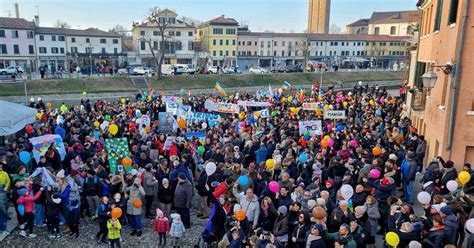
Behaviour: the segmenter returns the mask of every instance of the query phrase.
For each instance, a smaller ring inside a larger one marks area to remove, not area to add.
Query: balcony
[[[412,94],[412,98],[411,105],[412,110],[417,111],[425,111],[426,99],[428,95],[426,90],[420,90],[422,91],[416,90],[414,90]]]

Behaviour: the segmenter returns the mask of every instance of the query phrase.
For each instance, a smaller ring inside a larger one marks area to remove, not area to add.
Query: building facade
[[[35,33],[35,24],[24,19],[20,18],[12,18],[0,17],[0,68],[4,68],[13,65],[20,66],[27,72],[36,71],[36,56]]]
[[[419,22],[420,18],[419,11],[396,11],[392,12],[373,12],[368,24],[368,33],[376,35],[406,36],[411,35],[413,29],[413,25]]]
[[[208,63],[215,66],[220,66],[224,67],[229,66],[237,66],[237,36],[238,22],[232,18],[227,18],[223,15],[206,22],[197,27],[197,34],[196,38],[200,47],[200,51],[209,54]]]
[[[346,26],[346,33],[349,34],[368,34],[368,24],[370,19],[360,19]]]
[[[330,10],[331,0],[309,0],[308,17],[308,27],[307,31],[310,33],[319,34],[325,34],[329,33],[330,14]]]
[[[474,162],[474,112],[473,103],[474,88],[472,84],[473,77],[471,73],[474,69],[474,46],[472,42],[474,38],[474,21],[471,14],[468,18],[462,13],[474,13],[474,6],[470,0],[419,0],[418,5],[422,12],[422,21],[420,25],[420,30],[417,55],[410,66],[415,70],[410,74],[409,83],[413,89],[409,95],[411,115],[413,122],[419,133],[423,134],[428,143],[426,156],[428,160],[437,156],[452,160],[458,169],[462,169],[463,164]],[[437,77],[433,88],[423,88],[422,76],[430,75],[429,71],[433,72]]]
[[[142,64],[150,66],[154,66],[156,64],[151,50],[155,51],[156,57],[160,52],[160,48],[163,47],[165,50],[164,64],[195,64],[197,55],[195,49],[195,26],[193,25],[177,19],[177,14],[170,10],[166,9],[158,13],[158,23],[149,21],[139,24],[134,24],[132,29],[133,45]],[[164,30],[165,44],[162,46],[162,39],[161,30]]]
[[[69,66],[66,53],[67,51],[66,41],[66,37],[60,28],[36,27],[35,40],[38,51],[37,54],[37,67],[47,67],[49,72],[49,73],[53,73],[57,70],[62,70],[60,69],[68,70]]]

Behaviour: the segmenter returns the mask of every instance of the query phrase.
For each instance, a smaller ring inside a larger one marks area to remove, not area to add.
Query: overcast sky
[[[0,16],[15,16],[14,5],[15,1],[20,4],[20,17],[32,20],[39,10],[41,26],[53,26],[56,20],[65,21],[74,28],[82,28],[95,27],[100,29],[107,30],[118,24],[131,29],[132,22],[144,20],[147,10],[155,6],[172,9],[180,16],[186,16],[201,21],[205,21],[224,14],[228,17],[234,18],[240,22],[248,22],[251,31],[258,31],[271,30],[277,32],[287,32],[291,31],[302,32],[307,27],[308,0],[154,0],[78,0],[74,1],[68,0],[0,0]],[[368,18],[373,11],[415,10],[416,0],[333,0],[331,6],[331,24],[335,24],[345,31],[345,25],[361,18]]]

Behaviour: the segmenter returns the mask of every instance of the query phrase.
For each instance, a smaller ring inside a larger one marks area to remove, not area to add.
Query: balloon
[[[53,105],[49,102],[46,104],[48,108],[51,108],[52,106]]]
[[[105,118],[105,120],[110,122],[111,116],[110,115],[106,115]]]
[[[328,141],[327,139],[327,144],[329,147],[333,147],[334,143],[334,140],[333,139],[329,139]]]
[[[21,216],[24,216],[25,212],[25,208],[24,204],[19,204],[18,207],[18,211]]]
[[[431,196],[428,192],[422,191],[423,192],[419,192],[417,196],[418,201],[422,204],[429,204],[431,201]]]
[[[216,164],[214,162],[210,162],[206,164],[205,169],[207,175],[210,176],[214,174],[216,170]]]
[[[271,114],[272,118],[273,117],[277,115],[277,111],[272,111]]]
[[[60,108],[61,112],[62,110],[63,112],[68,110],[68,107],[64,104],[62,104]]]
[[[239,117],[240,119],[244,119],[246,114],[244,113],[246,112],[241,112],[240,114],[239,112]]]
[[[324,105],[324,110],[328,110],[329,109],[329,105],[327,104]]]
[[[104,130],[108,127],[109,123],[110,122],[105,121],[104,120],[100,126],[102,130]]]
[[[37,119],[41,120],[43,116],[43,114],[41,113],[37,113],[36,116]]]
[[[28,164],[29,163],[31,158],[30,153],[26,151],[21,151],[19,155],[20,155],[20,159],[24,164]]]
[[[470,218],[472,219],[467,220],[465,226],[466,228],[471,234],[474,233],[474,218]]]
[[[113,124],[109,126],[108,131],[113,135],[117,134],[118,130],[118,126],[115,124]]]
[[[350,143],[351,146],[355,148],[359,145],[358,144],[356,140],[351,140]]]
[[[468,172],[464,171],[463,171],[458,174],[458,179],[462,186],[463,184],[463,187],[466,183],[470,181],[471,176]]]
[[[370,105],[374,105],[375,103],[373,99],[372,98],[369,102]]]
[[[97,140],[100,136],[100,132],[96,130],[94,132],[93,130],[93,135]]]
[[[454,180],[451,180],[447,182],[446,187],[450,192],[451,192],[455,191],[458,187],[458,183]]]
[[[304,134],[305,138],[306,137],[312,136],[311,135],[310,131],[305,131]]]
[[[268,186],[270,190],[271,191],[275,193],[279,192],[280,191],[280,187],[278,183],[279,182],[273,181],[271,181]]]
[[[314,208],[313,207],[312,214],[314,218],[319,220],[324,219],[327,215],[327,214],[324,208],[318,206]]]
[[[380,171],[377,169],[372,169],[371,171],[370,169],[369,175],[371,178],[376,179],[380,177]]]
[[[201,126],[203,128],[201,129],[206,129],[208,126],[209,125],[205,122],[203,122]]]
[[[200,163],[198,165],[198,170],[201,171],[202,171],[203,165],[204,164]]]
[[[400,239],[397,233],[393,232],[388,232],[385,237],[386,243],[393,247],[395,247],[399,244],[400,240]]]
[[[199,146],[198,149],[199,154],[203,155],[202,154],[204,153],[205,149],[203,146]]]
[[[328,135],[325,135],[324,137],[324,141],[325,139],[326,141],[331,139],[332,138]]]
[[[327,140],[323,139],[321,142],[321,144],[322,148],[326,148],[328,145]]]
[[[115,219],[117,219],[121,217],[122,216],[122,212],[121,208],[116,207],[112,209],[111,213],[111,217]]]
[[[28,124],[25,128],[26,133],[30,134],[33,133],[34,129],[33,126],[29,125]]]
[[[238,221],[242,221],[246,218],[246,214],[244,210],[240,209],[238,210],[234,213],[234,215],[236,220]]]
[[[341,194],[346,201],[352,197],[354,192],[352,186],[348,184],[345,184],[341,187],[340,192],[341,190]]]
[[[152,96],[150,95],[148,95],[147,98],[148,101],[151,101],[152,100]]]
[[[377,116],[381,116],[381,114],[382,114],[380,109],[377,109],[375,112],[375,113]]]
[[[329,124],[326,126],[328,130],[332,130],[333,129],[333,125],[331,124]]]
[[[133,201],[132,205],[136,208],[141,208],[142,206],[142,201],[138,199],[137,199]]]
[[[255,115],[258,119],[260,117],[261,113],[259,112],[255,112],[254,116]]]
[[[244,175],[241,176],[240,175],[237,181],[239,185],[246,185],[248,184],[250,180],[249,180],[248,176]]]
[[[122,165],[125,166],[131,166],[132,164],[132,160],[130,158],[126,157],[123,159],[122,160]]]
[[[62,139],[63,138],[64,140],[66,133],[65,129],[61,128],[63,127],[57,126],[54,131],[54,133],[60,135]]]
[[[288,102],[292,102],[293,101],[293,97],[291,96],[290,96],[287,98]]]
[[[179,128],[185,128],[186,126],[186,120],[183,118],[179,118],[177,122]]]
[[[135,123],[131,122],[129,124],[129,129],[135,129],[136,128]]]
[[[347,101],[344,101],[343,104],[344,107],[347,107],[348,103]]]
[[[382,151],[379,147],[374,147],[372,153],[373,151],[373,155],[376,156],[380,155]]]
[[[100,126],[100,123],[98,121],[94,121],[94,125],[96,128]]]
[[[121,98],[121,103],[125,104],[126,103],[126,99],[125,98]]]
[[[133,113],[134,112],[130,109],[128,109],[127,112],[127,114],[131,116]]]
[[[266,167],[267,169],[271,169],[273,168],[275,164],[275,160],[273,159],[268,159],[266,162]]]
[[[300,153],[299,159],[301,163],[306,163],[308,159],[308,157],[306,153],[302,153],[301,155]]]
[[[344,130],[344,126],[341,124],[340,124],[336,127],[336,131],[340,132]]]
[[[150,132],[151,131],[151,127],[149,126],[148,126],[144,128],[146,132]]]
[[[217,181],[213,181],[211,184],[212,187],[217,187],[219,184],[219,182]]]
[[[136,117],[139,118],[141,117],[141,113],[140,110],[136,110],[135,113]]]

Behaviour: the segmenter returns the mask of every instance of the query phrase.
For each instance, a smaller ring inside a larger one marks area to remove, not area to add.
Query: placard
[[[311,135],[322,135],[323,131],[322,130],[322,122],[321,120],[317,120],[315,121],[300,121],[299,124],[299,135],[304,135],[305,132],[309,131]]]
[[[65,154],[66,156],[66,151],[61,136],[57,134],[50,134],[41,136],[37,137],[31,138],[29,140],[33,147],[33,156],[38,164],[41,156],[45,155],[48,149],[52,143],[55,143],[57,151],[58,151],[61,158],[61,161],[64,160]]]
[[[346,119],[346,117],[345,110],[325,110],[324,113],[324,118],[327,119]]]

